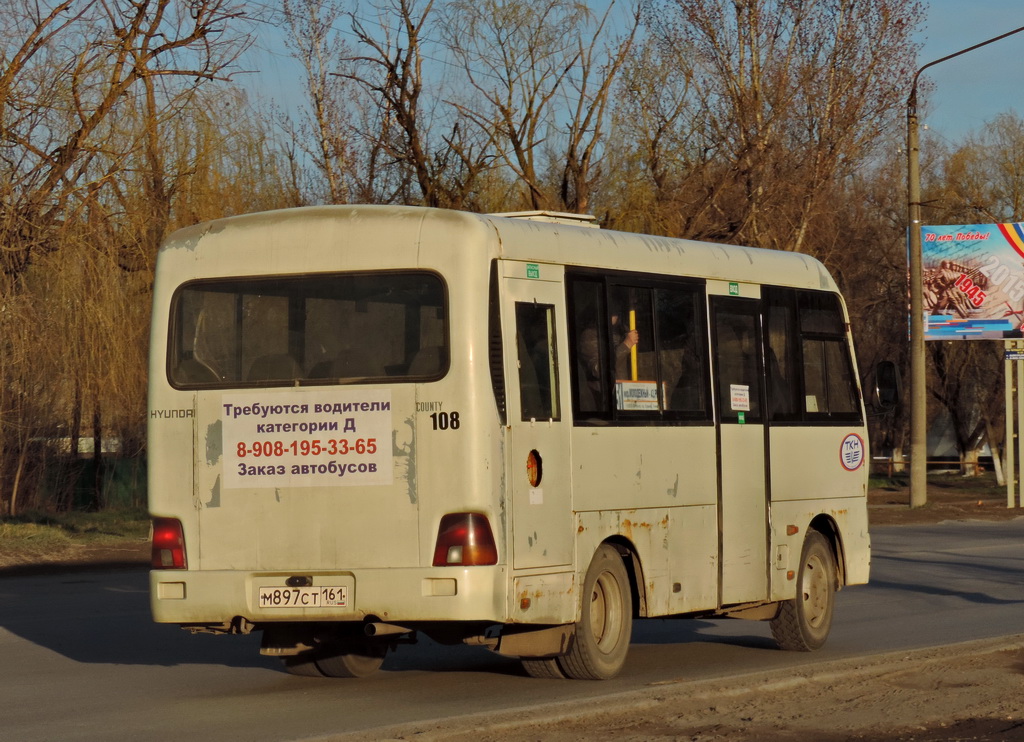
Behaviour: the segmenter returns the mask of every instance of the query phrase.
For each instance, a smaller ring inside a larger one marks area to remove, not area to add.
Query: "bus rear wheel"
[[[565,679],[566,677],[558,663],[558,658],[542,658],[538,659],[528,658],[521,658],[521,664],[529,675],[534,678],[545,679]]]
[[[824,536],[816,531],[810,531],[805,538],[797,578],[797,593],[793,599],[783,602],[778,614],[770,623],[772,633],[779,647],[789,651],[813,651],[823,646],[830,632],[834,610],[836,586],[836,562],[830,545]]]
[[[293,675],[308,677],[324,677],[324,673],[320,670],[316,664],[314,652],[305,652],[292,656],[286,656],[281,658],[282,663],[286,671]]]
[[[368,676],[380,669],[386,654],[387,646],[382,644],[374,645],[368,643],[363,647],[357,648],[353,651],[346,651],[325,656],[317,660],[316,665],[325,676],[335,678],[360,678]]]
[[[601,680],[611,678],[618,674],[624,665],[630,642],[632,623],[632,601],[629,579],[621,556],[611,545],[603,544],[597,551],[587,571],[583,587],[583,602],[580,619],[575,628],[574,637],[569,653],[558,658],[558,664],[567,678]]]
[[[356,638],[340,642],[327,644],[301,654],[281,658],[286,670],[291,674],[303,676],[341,678],[360,678],[369,676],[379,670],[387,653],[387,644]]]

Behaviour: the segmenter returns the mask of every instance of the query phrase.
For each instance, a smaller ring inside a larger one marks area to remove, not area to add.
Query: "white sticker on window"
[[[657,383],[653,381],[628,381],[616,380],[615,385],[617,409],[632,411],[658,411],[659,405]]]
[[[731,406],[731,410],[736,411],[751,411],[749,385],[744,385],[730,384]]]

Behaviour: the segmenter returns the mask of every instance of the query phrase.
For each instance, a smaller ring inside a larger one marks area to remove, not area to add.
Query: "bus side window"
[[[758,355],[758,319],[752,306],[733,305],[717,308],[715,312],[713,339],[716,364],[718,399],[721,421],[726,422],[738,422],[742,419],[745,423],[760,423],[762,419],[760,388],[760,365]],[[730,300],[734,302],[746,300]]]
[[[771,421],[776,422],[818,422],[859,419],[859,400],[846,338],[844,319],[838,296],[828,292],[769,287],[765,289],[766,305],[766,363]]]
[[[570,346],[575,359],[574,390],[579,412],[589,416],[595,413],[606,413],[609,408],[609,382],[607,370],[607,354],[605,350],[604,307],[604,283],[595,280],[577,279],[571,283],[570,310],[573,322],[571,329],[573,336]]]
[[[799,293],[799,307],[805,400],[804,412],[812,419],[859,417],[859,401],[846,339],[842,314],[838,297],[830,293],[805,291]]]
[[[522,420],[558,420],[560,416],[558,405],[557,363],[555,345],[554,320],[554,306],[519,302],[516,306],[516,331]]]
[[[699,340],[705,336],[703,311],[700,301],[702,293],[690,286],[682,286],[669,289],[656,289],[655,294],[655,308],[658,337],[660,372],[665,398],[663,405],[664,410],[703,414],[707,408],[705,396],[705,367],[704,346]]]
[[[633,424],[671,424],[688,421],[700,422],[710,420],[709,368],[706,347],[707,328],[704,285],[701,281],[683,278],[627,281],[623,276],[600,278],[586,275],[570,277],[568,294],[570,321],[574,413],[583,424],[611,421]]]
[[[799,420],[801,408],[798,402],[799,388],[799,369],[797,361],[796,294],[792,289],[767,288],[764,293],[766,300],[766,368],[770,419],[775,422]]]

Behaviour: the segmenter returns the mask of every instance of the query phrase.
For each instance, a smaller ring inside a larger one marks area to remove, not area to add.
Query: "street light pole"
[[[919,78],[925,69],[1023,31],[1021,27],[923,65],[915,74],[907,104],[908,217],[910,301],[910,356],[911,451],[910,507],[920,507],[927,503],[927,411],[925,349],[925,311],[923,299],[923,265],[921,235],[921,195],[919,161],[919,128],[917,112],[917,90]]]
[[[910,400],[911,410],[910,451],[911,455],[910,508],[922,507],[927,501],[927,414],[923,290],[923,263],[921,237],[921,205],[919,155],[919,130],[916,101],[917,83],[920,69],[915,77],[907,109],[908,206],[909,265],[910,281]]]

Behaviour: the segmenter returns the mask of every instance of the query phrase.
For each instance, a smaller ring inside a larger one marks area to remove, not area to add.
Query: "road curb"
[[[454,734],[462,736],[486,733],[490,737],[536,730],[540,727],[575,721],[592,715],[625,712],[641,716],[645,710],[662,708],[676,698],[718,700],[750,693],[792,689],[811,683],[849,682],[853,678],[891,672],[896,663],[914,664],[945,661],[954,656],[982,657],[989,654],[1024,648],[1024,634],[967,641],[942,646],[877,653],[866,657],[843,658],[788,668],[698,679],[655,681],[641,689],[609,694],[598,698],[572,699],[505,710],[426,720],[356,732],[307,738],[302,742],[385,742],[414,739],[418,742],[432,742],[449,738]],[[534,680],[538,682],[566,683],[587,681]]]

